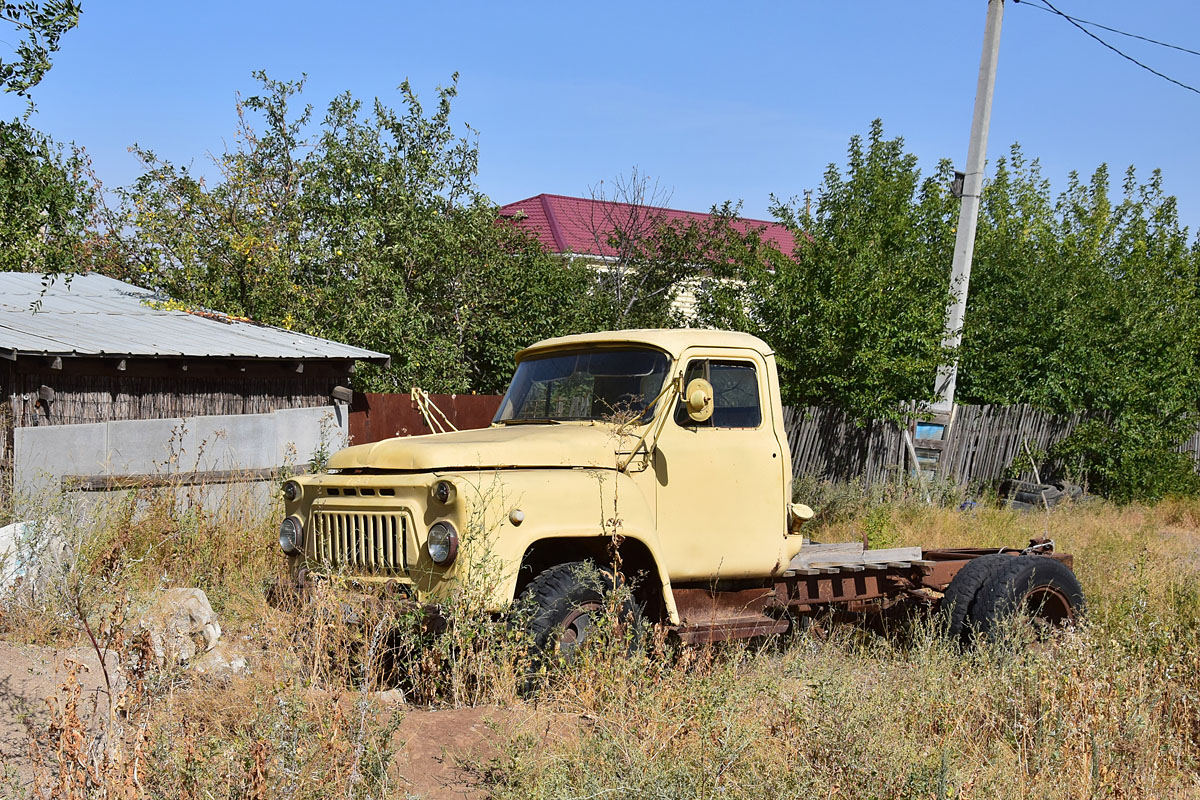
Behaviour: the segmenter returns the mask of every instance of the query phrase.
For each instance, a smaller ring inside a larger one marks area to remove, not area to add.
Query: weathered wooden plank
[[[801,546],[800,554],[813,553],[835,553],[850,552],[861,553],[864,549],[862,542],[842,542],[838,543],[807,543]]]
[[[909,562],[920,558],[922,554],[921,547],[909,547],[872,550],[863,550],[861,543],[846,543],[831,545],[808,545],[788,564],[788,569],[803,567],[821,568],[834,566],[863,565],[870,563],[886,563],[894,561],[902,561]],[[810,551],[809,548],[823,548]]]
[[[851,561],[861,557],[863,547],[861,543],[835,543],[833,544],[814,544],[804,545],[799,553],[789,562],[788,569],[794,569],[813,566],[814,562]]]
[[[921,558],[923,550],[919,547],[913,546],[911,547],[905,547],[881,549],[873,549],[867,550],[862,553],[863,559],[872,562],[883,562],[899,560],[910,561]]]
[[[152,488],[252,482],[275,479],[286,470],[291,474],[305,474],[307,466],[296,466],[253,469],[249,470],[219,470],[126,475],[68,475],[61,478],[63,489],[70,491],[108,491],[133,488]]]

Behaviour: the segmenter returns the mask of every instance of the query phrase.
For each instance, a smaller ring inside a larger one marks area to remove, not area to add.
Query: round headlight
[[[440,480],[432,487],[432,495],[437,502],[446,505],[452,502],[455,497],[455,489],[452,483],[445,480]]]
[[[452,525],[445,521],[435,523],[429,530],[427,540],[427,549],[430,557],[437,565],[446,566],[453,561],[457,553],[458,545],[458,536]]]
[[[284,482],[282,489],[282,493],[285,499],[289,501],[296,501],[301,496],[301,488],[297,481],[292,480]]]
[[[300,550],[303,543],[303,530],[300,521],[295,517],[287,517],[282,521],[279,531],[279,543],[282,550],[286,553],[291,554]]]

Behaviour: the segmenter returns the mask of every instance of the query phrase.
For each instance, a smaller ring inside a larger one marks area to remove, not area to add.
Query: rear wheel
[[[1029,619],[1037,636],[1043,637],[1054,630],[1073,626],[1082,615],[1085,605],[1082,589],[1073,571],[1062,562],[1046,556],[1027,555],[1009,558],[1008,563],[991,575],[979,592],[970,610],[970,621],[977,635],[995,638],[1009,619],[1019,615]]]
[[[941,626],[944,634],[948,639],[965,644],[970,640],[970,618],[971,610],[981,589],[996,572],[1013,560],[1013,556],[998,554],[988,554],[971,559],[959,571],[948,586],[940,603],[939,612]]]

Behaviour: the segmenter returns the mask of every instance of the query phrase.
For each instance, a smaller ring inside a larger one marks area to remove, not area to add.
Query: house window
[[[705,378],[714,388],[714,413],[707,422],[697,423],[691,420],[682,401],[677,404],[675,419],[679,426],[693,428],[703,427],[714,428],[756,428],[761,424],[762,418],[756,368],[753,363],[742,361],[724,361],[703,359],[690,361],[685,373],[684,387],[694,379]]]

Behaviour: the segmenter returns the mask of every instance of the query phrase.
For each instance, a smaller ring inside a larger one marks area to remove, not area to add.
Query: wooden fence
[[[815,475],[837,481],[861,480],[867,483],[876,483],[910,471],[912,467],[903,437],[903,427],[893,423],[876,420],[859,427],[840,409],[833,407],[785,408],[785,419],[795,474]],[[1025,405],[1007,406],[957,406],[950,434],[943,446],[938,471],[940,477],[960,483],[993,481],[1002,478],[1012,464],[1027,466],[1026,444],[1035,453],[1044,452],[1070,434],[1084,419],[1082,415],[1060,416]],[[909,435],[915,435],[916,421],[908,424]],[[1194,440],[1200,448],[1199,433]],[[1030,469],[1022,469],[1027,479]]]
[[[1003,477],[1013,463],[1020,466],[1023,479],[1033,479],[1029,454],[1045,453],[1055,444],[1069,436],[1086,417],[1082,415],[1061,416],[1026,405],[1000,406],[956,406],[954,420],[939,463],[938,476],[961,483],[994,481]]]
[[[859,426],[841,409],[828,406],[801,407],[784,407],[784,418],[791,454],[794,474],[816,475],[838,481],[862,480],[867,483],[878,483],[906,470],[907,458],[900,427],[890,422],[874,421]]]
[[[1200,431],[1197,432],[1180,446],[1180,451],[1191,454],[1196,461],[1200,464]]]

